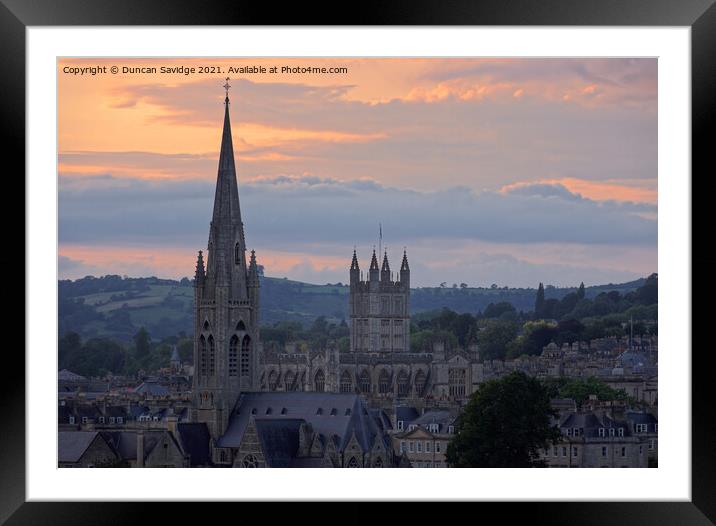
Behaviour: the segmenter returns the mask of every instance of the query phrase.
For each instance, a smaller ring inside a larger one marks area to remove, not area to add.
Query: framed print
[[[229,7],[172,6],[172,15],[152,4],[129,15],[115,5],[2,3],[5,111],[10,151],[23,151],[26,197],[26,355],[9,369],[1,512],[8,523],[47,522],[47,501],[64,517],[93,522],[106,512],[81,503],[116,501],[116,521],[130,518],[135,501],[512,501],[528,501],[558,523],[619,521],[709,524],[714,519],[713,432],[707,395],[708,353],[691,351],[691,172],[704,171],[711,118],[716,10],[710,2],[570,4],[534,7],[488,3],[440,8],[418,4],[410,14],[386,8],[356,20],[366,26],[265,25],[319,20]]]

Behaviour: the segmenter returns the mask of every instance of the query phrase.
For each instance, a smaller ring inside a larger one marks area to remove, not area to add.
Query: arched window
[[[245,335],[242,341],[241,350],[240,366],[241,368],[241,376],[250,376],[250,356],[251,340],[249,336]]]
[[[351,457],[347,465],[348,468],[358,468],[359,466],[357,459],[355,457]]]
[[[215,366],[215,344],[214,340],[213,335],[209,335],[208,340],[208,369],[207,374],[210,376],[214,376],[216,371]]]
[[[317,392],[324,392],[325,388],[325,375],[322,370],[319,369],[316,374],[314,378],[314,390]]]
[[[206,331],[210,330],[210,325],[208,321],[205,321],[203,326],[203,330]]]
[[[246,327],[243,321],[244,320],[239,320],[239,321],[236,326],[236,331],[246,331]]]
[[[238,356],[238,335],[233,335],[230,341],[229,347],[228,364],[228,370],[229,376],[236,376],[237,372],[238,362],[237,364]]]
[[[288,371],[284,376],[284,387],[285,391],[294,391],[295,389],[295,375],[292,371]]]
[[[379,378],[379,393],[384,394],[389,393],[391,390],[390,379],[390,375],[386,369],[382,369]]]
[[[240,252],[240,245],[241,244],[237,243],[235,245],[235,264],[240,265],[241,261]]]
[[[340,393],[349,393],[353,392],[353,388],[352,381],[350,373],[346,370],[341,374],[340,383]]]
[[[276,371],[272,370],[269,375],[268,382],[268,386],[270,391],[275,391],[277,387],[277,375]]]
[[[361,392],[367,394],[371,393],[371,381],[370,376],[367,370],[363,370],[359,377],[359,387]]]
[[[220,452],[219,457],[220,455],[220,461],[221,463],[225,463],[227,459],[226,455],[226,451],[222,449]]]
[[[207,373],[208,361],[206,339],[202,334],[199,340],[199,351],[200,371],[200,375],[206,375]]]
[[[449,388],[449,395],[453,397],[465,397],[466,387],[465,385],[466,381],[466,373],[465,369],[450,369],[448,374]]]
[[[383,462],[381,458],[379,457],[375,459],[374,466],[376,468],[382,468],[383,466]]]
[[[403,370],[401,370],[397,378],[398,396],[407,396],[409,393],[409,386],[408,377],[407,373]]]
[[[426,374],[421,370],[416,373],[414,384],[415,383],[416,394],[421,397],[425,388],[426,382]]]
[[[242,464],[244,468],[257,468],[258,466],[258,462],[255,456],[251,454],[247,454],[243,459]]]

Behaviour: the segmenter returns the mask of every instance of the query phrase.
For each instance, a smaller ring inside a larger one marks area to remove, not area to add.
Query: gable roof
[[[210,436],[208,428],[205,423],[178,423],[177,430],[183,451],[190,455],[190,467],[211,465],[210,446]]]
[[[78,462],[83,455],[99,435],[98,431],[60,431],[58,434],[58,458],[59,462]],[[102,441],[104,438],[100,436]]]
[[[290,467],[292,460],[296,455],[299,445],[299,431],[300,427],[305,421],[301,419],[267,419],[261,418],[255,420],[255,425],[264,456],[269,467]]]

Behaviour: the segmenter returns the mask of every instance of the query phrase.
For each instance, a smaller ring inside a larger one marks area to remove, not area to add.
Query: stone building
[[[200,250],[197,259],[195,277],[194,333],[193,422],[206,422],[213,436],[218,436],[226,429],[229,415],[241,391],[255,390],[259,328],[259,280],[256,258],[253,250],[247,265],[244,227],[241,216],[229,113],[230,106],[227,82],[224,119],[213,213],[209,231],[206,267]]]
[[[58,436],[58,467],[82,467],[86,468],[111,466],[117,463],[120,459],[116,452],[104,435],[96,431],[59,431]]]
[[[405,408],[396,408],[397,429],[392,435],[393,450],[396,455],[406,457],[413,468],[430,468],[449,467],[445,457],[448,444],[455,432],[457,415],[454,411],[440,410],[429,410],[419,416],[413,408],[414,417],[403,418]]]

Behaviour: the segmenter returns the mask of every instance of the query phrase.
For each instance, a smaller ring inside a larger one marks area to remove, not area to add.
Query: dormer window
[[[82,418],[82,423],[84,424],[88,423],[88,417],[84,416]]]
[[[116,418],[114,417],[110,417],[109,420],[110,424],[112,424],[116,423]]]
[[[448,425],[448,432],[449,434],[453,434],[454,432],[454,426],[450,425],[449,427]]]
[[[618,435],[619,437],[623,437],[624,435],[624,428],[621,428],[621,426],[618,430]]]
[[[578,436],[580,435],[579,428],[574,428],[573,431],[573,436],[577,437]]]
[[[105,418],[104,416],[100,416],[99,418],[99,422],[100,424],[104,424],[105,422]]]
[[[404,422],[403,420],[399,420],[398,422],[397,420],[397,429],[401,431],[404,429]]]
[[[599,428],[598,433],[600,438],[601,437],[605,437],[606,433],[606,432],[605,428]]]
[[[75,417],[71,415],[69,417],[69,424],[75,424]]]
[[[614,428],[610,428],[609,431],[609,435],[610,437],[614,437],[615,435],[615,430]]]

